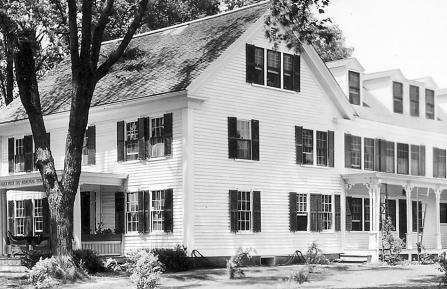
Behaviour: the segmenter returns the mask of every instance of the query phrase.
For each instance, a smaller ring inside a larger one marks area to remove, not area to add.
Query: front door
[[[399,200],[399,238],[402,238],[400,239],[404,240],[406,239],[407,227],[406,200],[400,199]]]
[[[90,192],[81,192],[81,232],[84,234],[90,234]]]

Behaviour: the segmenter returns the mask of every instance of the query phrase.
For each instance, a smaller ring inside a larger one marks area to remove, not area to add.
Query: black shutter
[[[140,234],[144,233],[145,222],[144,213],[144,191],[138,191],[138,231]]]
[[[294,90],[298,92],[300,91],[300,56],[298,55],[293,55],[293,90]]]
[[[347,168],[351,168],[351,145],[352,139],[350,134],[345,134],[345,167]]]
[[[334,167],[334,131],[328,131],[328,143],[327,141],[328,146],[327,150],[328,154],[328,166],[330,167]]]
[[[143,191],[143,203],[144,222],[144,232],[146,233],[150,232],[151,227],[150,218],[150,192],[148,191]]]
[[[346,225],[346,231],[352,231],[352,215],[351,211],[352,201],[352,197],[346,197]]]
[[[375,139],[374,142],[374,170],[376,171],[380,171],[381,166],[380,163],[381,159],[380,155],[381,151],[381,140],[377,139]]]
[[[24,234],[26,236],[32,236],[33,234],[33,200],[29,199],[25,199],[27,200],[24,200],[24,217],[25,215]]]
[[[439,160],[438,162],[439,156],[439,149],[435,147],[433,149],[433,177],[438,177],[439,175]]]
[[[150,158],[151,156],[151,152],[150,133],[150,119],[151,118],[147,117],[145,118],[144,119],[144,138],[145,146],[146,158]]]
[[[145,128],[144,121],[145,123],[145,118],[138,118],[138,159],[140,160],[144,160],[146,157],[146,153],[145,134]]]
[[[371,227],[371,221],[370,210],[369,210],[371,203],[370,205],[370,200],[369,198],[365,198],[364,201],[364,205],[363,207],[365,219],[364,217],[364,231],[370,231]]]
[[[389,143],[385,140],[380,140],[381,143],[380,148],[380,171],[382,172],[386,172],[387,170],[387,143]]]
[[[8,231],[11,232],[12,235],[15,235],[15,230],[14,221],[15,223],[14,215],[15,205],[14,201],[10,200],[9,202],[8,200]]]
[[[340,231],[341,229],[341,208],[340,199],[340,195],[336,195],[334,196],[335,198],[335,231]]]
[[[94,126],[89,126],[87,132],[87,138],[88,158],[88,164],[93,165],[97,164],[96,163],[96,127]]]
[[[124,211],[125,205],[125,200],[124,193],[122,192],[115,192],[115,233],[119,234],[123,234],[125,230],[125,209]]]
[[[259,121],[257,120],[251,120],[252,140],[252,160],[260,161],[259,160]]]
[[[310,194],[310,230],[316,232],[321,231],[321,218],[320,214],[321,210],[321,195],[319,194]]]
[[[43,232],[45,233],[49,233],[50,231],[50,212],[49,207],[48,198],[43,198],[42,201],[42,205],[43,223]]]
[[[255,47],[254,45],[246,44],[246,81],[249,83],[253,83],[255,78]]]
[[[173,114],[171,113],[166,113],[168,114],[164,114],[164,126],[163,133],[165,148],[165,156],[171,155],[172,153],[173,130]]]
[[[238,219],[237,214],[237,201],[238,191],[236,190],[230,190],[229,193],[229,203],[230,223],[230,228],[231,232],[236,232],[238,231],[237,224]]]
[[[419,170],[418,175],[421,176],[425,176],[425,165],[426,167],[425,160],[425,146],[421,145],[419,147]]]
[[[302,140],[303,127],[301,126],[295,126],[295,137],[296,155],[296,163],[298,164],[302,164],[303,162],[303,138]]]
[[[26,135],[28,136],[24,136],[23,144],[24,160],[24,169],[26,172],[30,172],[33,170],[34,164],[33,144],[33,140],[32,135]]]
[[[51,143],[50,132],[46,132],[45,137],[46,141],[48,145],[48,148],[51,149]]]
[[[125,128],[124,121],[121,121],[117,122],[117,160],[118,162],[125,161],[125,135],[124,137],[125,132]]]
[[[293,232],[297,231],[297,194],[294,192],[290,192],[289,195],[289,228],[291,232]]]
[[[14,171],[14,167],[15,163],[14,159],[15,151],[15,139],[13,138],[8,138],[8,161],[9,173],[13,173]]]
[[[173,190],[168,188],[165,192],[165,199],[164,216],[165,220],[164,229],[165,232],[173,232]]]
[[[228,142],[229,158],[233,159],[237,158],[237,118],[233,117],[228,117]]]
[[[252,196],[253,194],[253,232],[261,232],[261,199],[260,192],[258,191],[253,191]]]

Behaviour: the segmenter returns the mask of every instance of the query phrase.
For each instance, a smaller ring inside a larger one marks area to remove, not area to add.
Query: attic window
[[[434,91],[429,89],[426,89],[425,92],[425,96],[426,118],[429,119],[434,119]]]
[[[357,72],[349,71],[348,77],[349,87],[349,102],[352,104],[356,105],[360,105],[360,74]]]
[[[398,82],[393,82],[393,111],[396,113],[403,113],[403,87],[402,83]]]
[[[419,87],[417,86],[410,85],[410,115],[413,116],[419,116]]]

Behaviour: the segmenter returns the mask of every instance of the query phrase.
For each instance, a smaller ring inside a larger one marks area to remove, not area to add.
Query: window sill
[[[263,85],[252,83],[251,84],[252,86],[262,88],[270,89],[276,91],[284,92],[292,94],[300,93],[298,92],[293,90],[289,90],[281,88],[271,87],[272,86]]]
[[[260,232],[254,232],[250,230],[251,231],[240,231],[232,232],[233,234],[240,235],[252,235]]]
[[[153,236],[162,236],[172,234],[172,232],[156,231],[152,231],[150,232],[146,232],[142,233],[136,232],[128,232],[123,235],[128,236],[133,236],[131,237],[138,236],[146,235]]]
[[[313,165],[312,165],[301,164],[300,167],[307,168],[325,169],[329,169],[334,167],[323,166]]]
[[[138,160],[123,161],[117,163],[126,164],[132,164],[139,163],[154,162],[161,161],[169,159],[173,158],[172,157],[172,155],[167,155],[169,156],[164,156],[151,158],[142,160],[136,159]],[[93,165],[89,165],[87,166],[91,166]]]
[[[237,158],[233,159],[229,159],[237,162],[258,162],[260,161],[249,159],[240,159]]]

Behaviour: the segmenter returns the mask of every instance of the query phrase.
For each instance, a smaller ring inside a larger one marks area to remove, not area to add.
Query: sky
[[[339,25],[346,39],[346,45],[354,48],[353,57],[357,58],[367,72],[373,72],[391,69],[399,68],[407,79],[411,79],[431,76],[440,88],[447,88],[447,0],[331,0],[326,12],[327,16],[331,18],[332,22]]]

